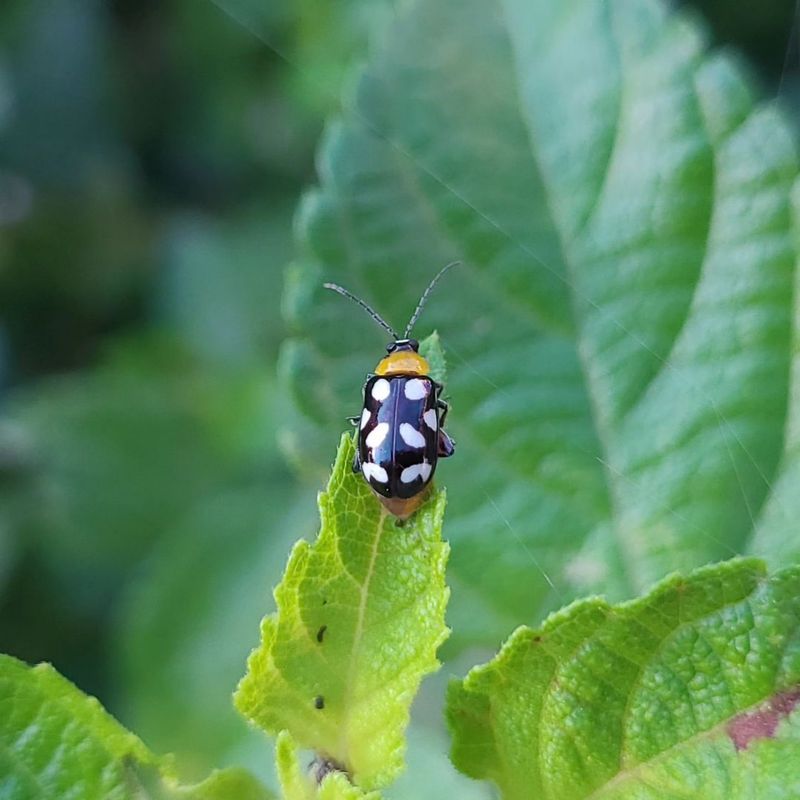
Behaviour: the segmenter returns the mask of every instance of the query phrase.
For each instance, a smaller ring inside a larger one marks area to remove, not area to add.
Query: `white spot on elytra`
[[[423,419],[427,426],[434,431],[436,431],[438,427],[438,419],[437,414],[435,409],[429,409],[423,414]]]
[[[389,382],[385,379],[381,378],[374,383],[371,392],[372,397],[378,402],[382,402],[390,395],[390,387]]]
[[[368,480],[371,478],[377,482],[382,483],[388,483],[388,475],[385,469],[379,465],[369,462],[364,462],[362,465],[362,471],[364,475]]]
[[[400,478],[401,482],[406,483],[411,483],[420,476],[425,483],[431,475],[431,465],[424,461],[420,464],[416,464],[403,469]]]
[[[377,425],[366,437],[365,442],[367,447],[373,449],[379,446],[383,442],[387,435],[389,430],[389,423],[383,422]]]
[[[404,388],[406,398],[410,400],[419,400],[425,397],[427,393],[427,388],[426,383],[421,380],[416,378],[411,379],[406,381]]]
[[[399,428],[399,433],[406,444],[414,448],[423,448],[426,444],[424,436],[410,424],[406,422],[402,422]]]
[[[366,426],[369,421],[371,416],[371,412],[365,408],[362,412],[361,420],[360,425],[360,429],[363,430]]]

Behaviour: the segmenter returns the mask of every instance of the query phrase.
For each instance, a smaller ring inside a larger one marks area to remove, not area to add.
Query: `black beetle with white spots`
[[[387,354],[368,377],[363,390],[363,409],[361,415],[351,419],[358,428],[356,453],[353,466],[354,471],[361,472],[370,487],[389,512],[403,520],[412,515],[425,499],[439,459],[451,456],[455,449],[453,442],[443,429],[448,407],[442,396],[443,386],[430,377],[428,363],[419,353],[419,341],[408,337],[433,287],[454,262],[440,271],[425,290],[402,338],[368,305],[342,287],[328,283],[324,285],[358,303],[393,337],[387,348]]]

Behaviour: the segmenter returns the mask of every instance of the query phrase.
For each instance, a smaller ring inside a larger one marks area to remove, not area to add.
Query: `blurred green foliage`
[[[286,333],[281,311],[285,267],[292,255],[292,218],[302,190],[314,181],[314,151],[325,117],[336,111],[351,65],[366,52],[368,39],[395,11],[391,2],[293,0],[5,0],[0,9],[0,651],[34,662],[45,660],[103,702],[154,749],[176,751],[185,770],[196,776],[229,763],[247,764],[262,775],[267,771],[266,741],[237,718],[228,702],[291,542],[314,532],[315,493],[329,464],[306,464],[297,456],[318,432],[303,428],[297,411],[310,397],[286,397],[276,376],[277,353]],[[798,97],[797,19],[793,0],[741,5],[700,0],[692,5],[709,18],[715,40],[743,48],[758,68],[766,92]],[[427,740],[446,746],[424,708],[409,747],[424,789],[468,792],[453,774],[432,776]],[[309,301],[290,273],[287,301],[295,314]],[[336,437],[313,442],[312,450],[334,454]],[[350,318],[337,306],[329,311],[335,326]],[[421,788],[404,783],[405,796],[424,796]]]

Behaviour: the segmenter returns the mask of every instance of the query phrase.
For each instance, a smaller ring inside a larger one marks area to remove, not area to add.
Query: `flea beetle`
[[[363,388],[363,406],[361,415],[350,419],[358,428],[357,447],[353,465],[353,472],[361,472],[373,492],[390,513],[405,521],[422,504],[433,477],[438,459],[454,455],[454,444],[443,428],[449,405],[441,398],[443,386],[431,378],[429,364],[419,353],[419,342],[409,336],[433,288],[446,271],[460,262],[454,262],[444,267],[434,278],[423,293],[402,338],[365,302],[337,284],[325,283],[324,286],[354,301],[391,335],[392,340],[387,347],[387,354],[368,377]]]

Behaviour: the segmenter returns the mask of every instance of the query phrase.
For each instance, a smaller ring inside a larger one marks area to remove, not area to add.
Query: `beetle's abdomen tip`
[[[427,496],[428,492],[424,490],[409,498],[386,497],[375,492],[376,497],[391,514],[401,520],[407,520],[422,504]]]

